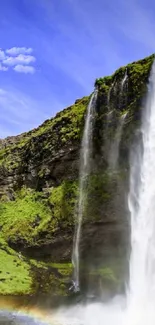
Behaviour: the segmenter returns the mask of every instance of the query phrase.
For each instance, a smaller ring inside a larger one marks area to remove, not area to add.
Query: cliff
[[[90,96],[76,100],[75,104],[57,114],[55,118],[47,120],[38,128],[15,137],[9,137],[0,141],[0,255],[1,259],[0,272],[0,294],[34,294],[38,292],[46,293],[50,292],[54,295],[68,295],[68,291],[72,272],[71,257],[74,229],[74,214],[78,191],[79,155],[80,147],[87,107]],[[143,106],[143,100],[147,87],[147,83],[154,55],[120,68],[111,76],[98,79],[94,83],[98,90],[98,96],[94,121],[92,168],[88,186],[88,200],[84,218],[81,242],[81,280],[85,291],[91,282],[93,290],[101,287],[119,291],[123,290],[121,279],[127,276],[127,262],[129,251],[129,229],[127,201],[129,170],[129,159],[130,149],[139,134],[140,119]],[[118,129],[122,116],[125,116],[119,147],[119,158],[115,168],[109,166],[109,161],[113,161],[112,153],[118,144]],[[127,83],[122,84],[127,73]]]

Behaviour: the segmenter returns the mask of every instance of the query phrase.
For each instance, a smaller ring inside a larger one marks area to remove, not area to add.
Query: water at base
[[[97,95],[98,93],[96,88],[91,98],[89,104],[87,108],[87,113],[85,125],[82,142],[80,154],[80,164],[79,187],[79,193],[78,204],[76,213],[77,219],[77,224],[76,224],[74,240],[73,247],[72,261],[74,269],[73,280],[73,285],[70,289],[70,290],[74,290],[76,292],[80,290],[79,275],[79,249],[81,229],[84,209],[87,195],[86,191],[87,183],[87,178],[90,172],[91,157],[92,151],[92,144],[93,122],[93,118],[95,110]]]
[[[124,308],[124,304],[123,300],[118,300],[114,299],[110,305],[100,303],[91,303],[82,305],[78,304],[72,307],[62,307],[57,310],[48,310],[44,311],[39,309],[39,317],[36,309],[34,312],[32,308],[31,314],[27,314],[20,311],[14,311],[0,310],[0,324],[3,325],[95,325],[93,324],[100,325],[124,325],[123,321],[124,319],[124,314],[123,312]]]
[[[123,299],[118,298],[120,299],[113,300],[110,304],[102,304],[101,302],[95,303],[91,303],[84,305],[80,305],[80,304],[73,307],[67,308],[61,308],[54,314],[52,318],[53,324],[66,325],[121,325],[125,325],[124,321],[125,319],[124,307],[124,303]]]

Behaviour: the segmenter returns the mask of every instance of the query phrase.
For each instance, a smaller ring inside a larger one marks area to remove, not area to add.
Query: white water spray
[[[130,324],[142,325],[147,323],[151,325],[155,323],[155,244],[155,64],[154,62],[150,77],[148,93],[145,110],[143,115],[142,128],[141,127],[143,149],[137,152],[132,163],[131,170],[130,184],[129,205],[131,216],[131,248],[130,271],[130,282],[128,296],[128,312],[130,320]]]
[[[80,288],[79,279],[79,249],[81,229],[83,216],[86,200],[87,195],[86,191],[87,183],[87,177],[89,176],[92,151],[92,144],[93,124],[93,120],[98,92],[96,88],[91,98],[87,109],[87,113],[85,125],[83,136],[81,149],[80,154],[80,164],[79,187],[79,195],[77,211],[77,223],[75,231],[74,241],[73,248],[72,262],[74,267],[73,282],[74,290],[79,292]]]

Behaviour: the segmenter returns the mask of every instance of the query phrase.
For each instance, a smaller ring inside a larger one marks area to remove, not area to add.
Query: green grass
[[[6,242],[18,245],[19,243],[23,246],[35,246],[39,245],[41,234],[46,232],[46,239],[44,235],[44,242],[52,237],[52,234],[59,228],[63,229],[74,225],[74,215],[75,203],[77,192],[77,181],[64,181],[61,185],[54,188],[49,189],[48,198],[44,199],[44,194],[24,187],[18,192],[14,193],[15,199],[14,201],[1,200],[0,205],[0,216],[1,236]]]
[[[32,280],[29,272],[30,268],[28,264],[19,258],[17,254],[12,255],[8,254],[5,250],[0,249],[0,294],[6,295],[10,295],[12,294],[16,295],[21,294],[30,294],[31,290]]]
[[[1,236],[7,241],[18,242],[18,240],[21,242],[26,242],[29,244],[34,244],[35,240],[36,233],[36,229],[40,226],[44,224],[45,220],[50,219],[51,217],[51,211],[44,200],[42,198],[40,194],[31,190],[26,189],[22,189],[16,196],[16,200],[7,202],[0,202],[0,214],[1,216],[0,221],[0,225],[2,228],[1,232]]]
[[[50,263],[50,267],[51,266],[56,269],[58,270],[59,274],[63,275],[64,276],[71,276],[73,270],[73,266],[72,263]]]
[[[50,292],[54,295],[58,295],[63,296],[68,295],[68,291],[66,288],[66,283],[70,280],[72,272],[72,263],[54,263],[38,261],[34,259],[32,259],[25,261],[25,258],[20,254],[9,248],[1,239],[0,242],[6,250],[0,249],[0,295],[25,295],[34,294],[39,286],[39,290],[43,290],[43,293]],[[40,278],[37,277],[40,272]]]
[[[37,291],[41,289],[43,293],[49,293],[49,292],[53,295],[64,296],[68,296],[69,292],[68,291],[68,284],[71,280],[72,270],[72,264],[70,263],[55,263],[47,262],[47,263],[40,261],[32,260],[31,258],[30,263],[31,265],[35,266],[35,272],[36,272],[33,277],[34,282],[33,287],[35,292],[37,288]]]
[[[52,210],[53,216],[57,221],[62,222],[64,223],[64,227],[67,223],[69,225],[73,225],[74,220],[73,215],[74,217],[75,204],[77,195],[78,187],[78,182],[76,181],[69,181],[67,180],[62,182],[62,184],[57,187],[52,189],[51,192],[49,199],[50,204],[52,204]]]

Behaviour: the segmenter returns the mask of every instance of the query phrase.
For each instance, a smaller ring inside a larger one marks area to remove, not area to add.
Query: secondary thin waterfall
[[[119,119],[115,134],[114,138],[110,146],[110,148],[108,156],[108,162],[110,170],[114,170],[118,167],[117,166],[119,155],[119,150],[122,133],[127,113],[126,112],[120,116]],[[125,73],[121,81],[121,83],[119,83],[119,108],[121,108],[123,100],[124,95],[124,91],[127,89],[128,85],[128,77],[127,70],[126,68]],[[118,85],[116,81],[115,83],[113,83],[108,93],[108,108],[110,107],[111,91],[114,86],[114,92],[118,91],[117,90]],[[108,114],[107,122],[107,126],[110,121],[110,118],[112,118],[112,115],[113,111],[110,111]]]
[[[124,89],[128,79],[127,69],[126,68],[124,76],[121,83],[121,91],[123,92]]]
[[[72,262],[74,267],[73,282],[75,292],[80,290],[79,277],[79,249],[81,229],[84,210],[87,196],[86,190],[87,184],[87,179],[89,175],[90,171],[90,164],[92,152],[92,144],[93,124],[93,120],[98,92],[96,88],[91,98],[89,104],[88,103],[87,113],[82,142],[80,154],[80,164],[79,187],[79,194],[77,210],[77,222],[75,232],[73,247]]]
[[[107,127],[108,129],[108,124],[112,116],[113,112],[111,105],[111,96],[113,89],[114,91],[115,82],[115,80],[110,87],[107,95],[107,106],[108,110],[107,115]]]
[[[131,166],[131,168],[129,202],[129,207],[131,215],[131,246],[130,269],[130,281],[129,285],[127,306],[128,314],[127,318],[128,320],[127,324],[143,325],[148,323],[150,325],[155,324],[155,244],[155,63],[153,63],[152,69],[149,82],[148,93],[145,106],[141,130],[142,140],[142,146],[137,149],[133,156],[134,156]]]
[[[109,89],[107,97],[107,104],[108,110],[110,113],[110,109],[111,95],[114,85],[114,82],[113,82]]]
[[[120,117],[118,126],[116,130],[115,137],[110,149],[109,158],[109,167],[111,170],[115,170],[117,166],[119,155],[120,142],[121,140],[123,128],[125,121],[125,120],[127,113],[125,113]]]
[[[120,90],[119,103],[119,107],[122,108],[122,106],[126,106],[127,105],[127,101],[128,85],[128,78],[127,67],[124,74],[124,76],[120,84]]]

